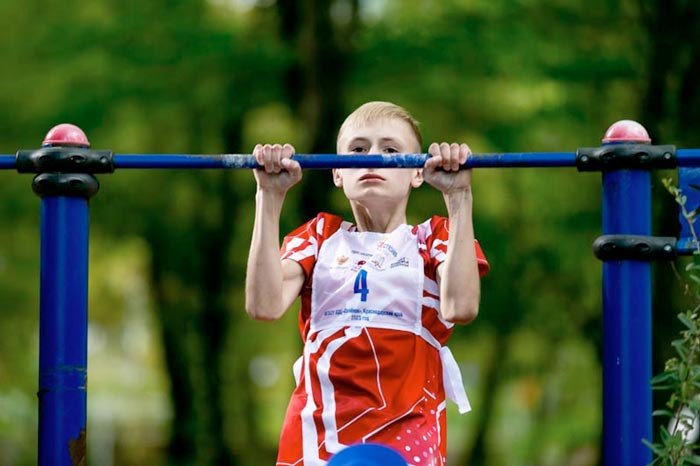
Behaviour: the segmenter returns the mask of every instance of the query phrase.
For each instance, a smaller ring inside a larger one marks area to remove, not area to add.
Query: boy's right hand
[[[253,154],[256,160],[262,167],[254,170],[255,179],[260,190],[272,191],[285,194],[287,190],[300,181],[302,177],[302,172],[301,167],[297,161],[291,159],[295,152],[294,147],[289,144],[264,144],[266,145],[257,144],[253,150]]]

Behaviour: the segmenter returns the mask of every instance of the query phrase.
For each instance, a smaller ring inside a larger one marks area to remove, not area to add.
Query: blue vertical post
[[[642,466],[652,462],[651,451],[642,443],[642,439],[652,440],[651,353],[651,270],[649,262],[624,260],[603,262],[603,302],[604,366],[603,370],[604,412],[604,458],[606,466]],[[651,235],[651,173],[646,170],[625,170],[603,172],[603,234],[620,234]],[[611,126],[603,140],[603,144],[612,144],[625,142],[638,143],[650,143],[647,131],[636,122],[622,121]]]
[[[54,465],[67,466],[80,464],[76,459],[85,456],[86,399],[87,377],[87,241],[88,216],[87,199],[54,196],[43,198],[41,212],[41,271],[39,409],[39,466]]]
[[[39,376],[39,437],[38,466],[74,466],[86,464],[87,312],[89,211],[88,198],[96,193],[98,188],[97,180],[90,174],[41,173],[34,178],[33,189],[41,198],[40,347]],[[58,145],[90,146],[80,128],[60,124],[47,134],[43,146]]]

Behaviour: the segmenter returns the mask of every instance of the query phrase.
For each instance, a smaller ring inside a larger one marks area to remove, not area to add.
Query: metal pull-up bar
[[[113,169],[250,169],[261,168],[252,154],[112,154]],[[424,153],[419,154],[359,155],[325,154],[294,154],[293,159],[299,162],[303,169],[362,168],[420,168],[431,155]],[[526,168],[569,167],[579,166],[581,171],[592,171],[585,169],[585,156],[577,152],[533,152],[531,153],[494,153],[472,154],[463,167],[468,168]],[[673,157],[679,166],[700,166],[700,149],[677,149]],[[0,154],[0,169],[18,169],[18,158],[38,153],[41,149],[35,151],[21,151],[17,154]],[[79,153],[80,148],[63,148],[68,153],[72,151]]]
[[[604,457],[606,466],[640,466],[651,462],[651,452],[641,441],[652,439],[651,366],[651,272],[649,260],[690,253],[694,245],[687,238],[655,239],[651,235],[651,169],[700,166],[700,150],[651,145],[646,130],[637,123],[625,120],[612,125],[607,131],[601,147],[579,149],[573,152],[474,154],[464,163],[465,168],[546,167],[576,166],[579,171],[601,171],[603,184],[603,236],[596,241],[596,253],[603,261],[603,310],[604,356],[603,367]],[[117,169],[251,169],[260,167],[251,154],[194,155],[190,154],[116,154],[88,149],[90,145],[83,131],[73,125],[59,125],[48,133],[40,150],[19,150],[15,155],[0,154],[0,169],[14,169],[21,173],[35,173],[33,189],[41,198],[41,262],[39,412],[39,466],[75,466],[86,459],[87,309],[89,198],[97,193],[99,185],[93,174],[110,173]],[[306,169],[353,168],[417,168],[424,166],[429,154],[348,155],[325,154],[298,154],[293,157]]]

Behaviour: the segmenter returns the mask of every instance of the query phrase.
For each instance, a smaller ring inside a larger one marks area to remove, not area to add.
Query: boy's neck
[[[356,225],[358,231],[363,232],[370,232],[389,233],[393,231],[401,225],[406,223],[406,202],[394,208],[374,208],[354,202],[351,202],[352,209]]]

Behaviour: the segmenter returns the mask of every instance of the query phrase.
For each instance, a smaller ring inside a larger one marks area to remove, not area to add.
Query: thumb
[[[427,169],[431,171],[435,171],[436,168],[442,165],[443,158],[439,155],[435,155],[427,159],[424,165],[424,169]]]
[[[280,160],[282,168],[286,171],[295,179],[300,179],[302,175],[302,170],[299,162],[290,158],[284,158]]]

